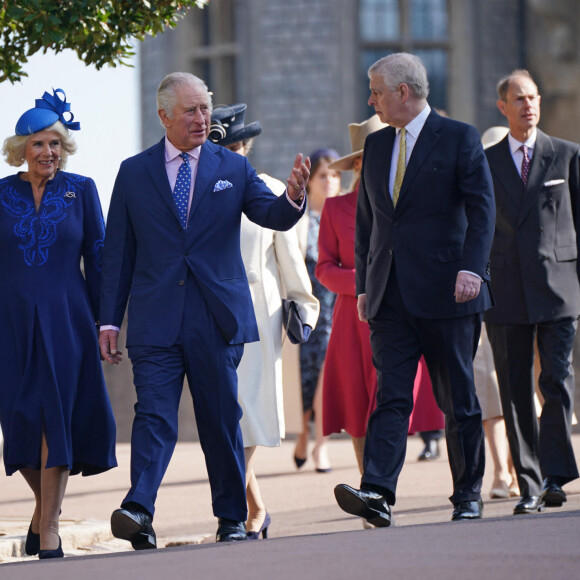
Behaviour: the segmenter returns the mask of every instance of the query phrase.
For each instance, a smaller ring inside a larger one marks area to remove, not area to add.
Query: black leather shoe
[[[476,501],[463,501],[454,504],[454,509],[452,515],[452,521],[481,519],[483,514],[483,503],[481,498]]]
[[[391,525],[391,509],[385,497],[377,492],[364,490],[357,490],[345,484],[339,484],[334,489],[335,498],[340,508],[350,514],[364,518],[371,524],[377,527],[387,527]]]
[[[514,515],[518,515],[535,513],[539,512],[544,511],[544,503],[541,496],[522,496],[515,506],[513,512]]]
[[[437,459],[440,457],[439,442],[437,439],[430,439],[425,445],[424,449],[418,457],[418,461],[429,461]]]
[[[247,540],[247,537],[245,523],[225,518],[218,518],[218,529],[216,535],[216,542],[242,541]]]
[[[136,550],[151,549],[156,549],[156,535],[152,526],[152,517],[148,513],[120,508],[114,511],[111,517],[111,529],[114,536],[131,542],[132,547]]]
[[[541,498],[547,507],[561,507],[563,503],[567,501],[566,493],[565,493],[560,485],[558,485],[552,477],[546,477],[544,480]]]

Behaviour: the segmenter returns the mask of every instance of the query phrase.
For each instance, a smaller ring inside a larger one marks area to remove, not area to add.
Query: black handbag
[[[292,344],[299,344],[304,343],[308,340],[310,332],[304,333],[304,325],[301,319],[295,302],[291,300],[282,299],[282,305],[283,325],[289,339]]]

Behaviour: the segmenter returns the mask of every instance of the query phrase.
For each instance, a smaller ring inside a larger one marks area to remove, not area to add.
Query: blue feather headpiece
[[[80,122],[73,122],[74,116],[70,109],[70,103],[66,103],[66,97],[65,92],[61,89],[53,90],[53,95],[45,92],[42,98],[35,100],[35,108],[30,109],[21,116],[16,125],[15,133],[19,136],[31,135],[49,127],[59,120],[68,130],[80,130]],[[64,114],[69,114],[66,119]]]

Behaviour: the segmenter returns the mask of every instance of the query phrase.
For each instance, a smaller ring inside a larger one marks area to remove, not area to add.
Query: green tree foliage
[[[41,50],[45,53],[50,49],[57,53],[65,49],[73,49],[82,61],[99,69],[106,65],[116,66],[125,62],[133,53],[132,44],[135,39],[142,40],[148,35],[155,35],[170,27],[175,27],[180,19],[193,7],[202,8],[210,0],[149,0],[14,0],[0,2],[0,82],[9,81],[14,84],[27,75],[23,68],[29,57]]]

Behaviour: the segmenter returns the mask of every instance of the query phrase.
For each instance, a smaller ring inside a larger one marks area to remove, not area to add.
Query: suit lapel
[[[518,227],[524,221],[531,208],[536,204],[547,175],[555,159],[554,148],[550,138],[545,134],[538,130],[534,152],[531,163],[529,176],[524,197],[520,208],[520,212],[518,218]]]
[[[213,182],[213,178],[220,164],[220,159],[217,153],[220,150],[216,146],[206,141],[202,146],[198,163],[192,202],[189,217],[189,221],[198,207],[202,198],[209,193],[209,187]]]
[[[506,136],[497,146],[491,154],[492,167],[494,171],[494,175],[502,185],[508,196],[517,207],[521,209],[522,200],[524,196],[524,186],[511,154],[508,137]]]
[[[165,164],[165,137],[157,145],[150,150],[150,159],[147,165],[147,169],[154,185],[177,219],[180,223],[180,219],[168,179]]]
[[[432,110],[425,122],[414,147],[406,169],[400,192],[398,205],[404,197],[418,171],[435,146],[439,139],[440,123],[440,117],[436,114]]]
[[[378,175],[380,183],[384,184],[385,198],[390,213],[393,213],[395,209],[393,203],[389,188],[390,175],[392,156],[396,134],[396,130],[393,128],[387,128],[384,132],[384,145],[375,149],[385,157],[376,164],[377,170],[384,173]]]

